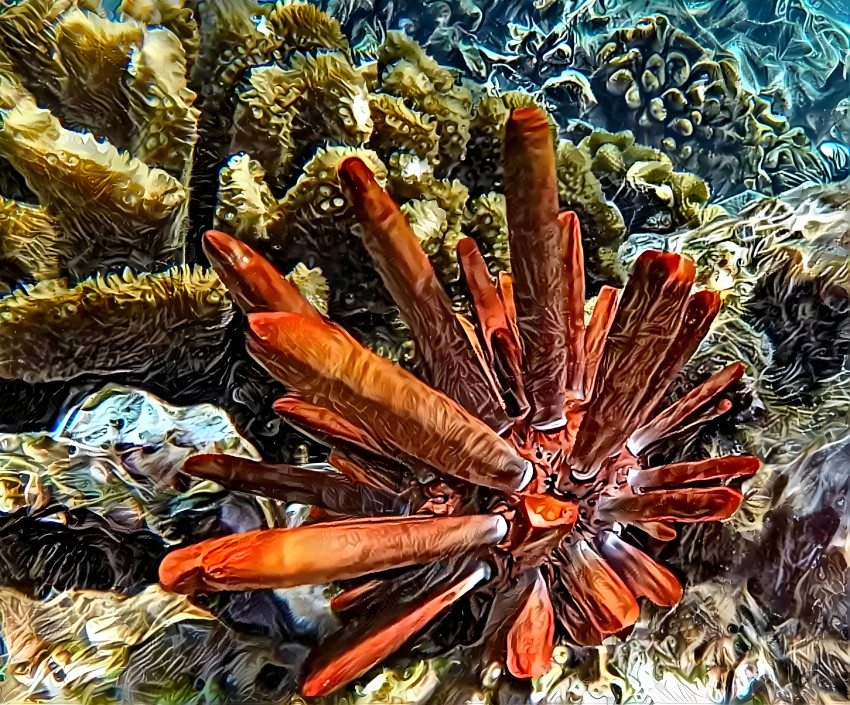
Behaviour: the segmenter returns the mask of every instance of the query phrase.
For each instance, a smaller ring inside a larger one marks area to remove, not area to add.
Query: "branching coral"
[[[846,44],[845,32],[826,21],[821,13],[803,9],[800,2],[776,4],[776,12],[787,14],[782,22],[770,22],[771,13],[760,6],[728,12],[717,3],[697,17],[675,3],[667,3],[667,16],[640,17],[648,7],[625,1],[603,9],[598,3],[580,3],[573,13],[568,4],[555,2],[535,13],[512,7],[516,19],[495,31],[489,25],[454,48],[453,63],[487,79],[487,84],[500,90],[520,89],[534,94],[564,118],[583,118],[612,130],[632,129],[638,141],[662,150],[672,158],[676,168],[701,174],[710,180],[715,196],[747,187],[776,194],[790,187],[800,170],[814,173],[819,161],[800,125],[805,125],[811,135],[822,139],[825,128],[804,111],[813,104],[810,75],[802,81],[791,48],[780,63],[788,68],[768,86],[760,85],[764,69],[757,64],[767,54],[805,40],[788,38],[789,33],[815,35],[817,42],[826,43],[813,26],[836,39],[838,47],[826,47],[818,57],[805,56],[805,62],[833,61],[833,67],[843,61],[840,47]],[[703,21],[713,29],[726,22],[755,37],[744,39],[727,29],[714,36],[701,25]],[[802,84],[783,93],[777,84],[784,79]],[[805,30],[794,26],[790,16],[807,17]],[[773,46],[754,48],[768,36],[775,37]],[[394,4],[387,12],[397,17],[404,11]],[[792,127],[782,114],[790,112],[797,118]],[[835,93],[837,74],[829,79]],[[424,29],[411,28],[418,36]],[[767,68],[776,74],[776,65]]]
[[[686,7],[674,1],[653,3],[652,11],[664,15],[683,31],[706,47],[719,48],[734,55],[740,68],[742,82],[749,92],[769,97],[775,107],[787,115],[792,124],[804,126],[811,137],[821,139],[829,128],[826,116],[835,103],[844,97],[842,86],[850,42],[850,31],[838,4],[800,0],[741,3],[732,12],[719,0],[704,4],[699,13],[689,12]],[[646,8],[627,0],[605,6],[611,16],[627,18],[634,22],[646,13]]]
[[[357,242],[340,236],[354,220],[334,184],[326,181],[339,159],[356,152],[387,178],[387,187],[403,208],[459,306],[463,306],[455,249],[464,231],[480,235],[486,258],[497,266],[507,266],[503,204],[499,195],[501,135],[508,110],[534,103],[519,93],[480,100],[400,33],[389,33],[374,63],[355,66],[336,22],[307,5],[278,5],[237,2],[204,7],[197,20],[186,5],[127,3],[123,14],[112,20],[81,7],[31,0],[3,13],[0,48],[6,53],[4,128],[0,132],[0,153],[31,191],[26,202],[16,195],[6,200],[5,252],[20,242],[23,226],[32,242],[6,259],[6,284],[69,275],[76,278],[97,270],[126,265],[147,269],[178,255],[186,243],[189,185],[195,229],[209,217],[216,199],[216,226],[249,241],[287,270],[302,262],[320,266],[330,285],[332,314],[392,358],[408,358],[409,344],[381,284],[365,263],[365,253]],[[581,171],[582,189],[562,189],[562,206],[576,208],[588,228],[588,243],[615,245],[623,234],[618,208],[632,222],[622,175]],[[671,228],[692,218],[695,209],[665,202],[670,189],[656,188],[642,222],[667,224],[664,213],[672,209]],[[37,71],[24,60],[35,46],[47,53]],[[612,207],[593,184],[602,176],[605,195],[624,194]],[[341,247],[352,254],[343,261],[329,260],[327,253]],[[104,121],[121,112],[126,123],[107,125]],[[383,322],[383,334],[373,334],[375,316]],[[165,28],[153,29],[143,24],[157,18]],[[37,266],[29,252],[48,255]],[[213,173],[226,156],[232,155],[217,177]]]
[[[352,205],[365,247],[411,329],[430,386],[368,350],[322,316],[263,258],[221,232],[206,235],[209,256],[248,317],[250,353],[291,391],[274,405],[279,414],[326,436],[334,449],[329,460],[363,492],[409,495],[419,513],[376,520],[347,518],[214,539],[170,553],[159,568],[162,582],[175,591],[192,593],[343,582],[347,589],[336,599],[337,611],[380,598],[393,584],[358,580],[385,571],[441,561],[455,563],[455,573],[436,584],[430,594],[405,603],[364,632],[312,657],[301,689],[307,696],[328,694],[382,662],[458,600],[486,583],[500,618],[488,630],[505,644],[507,667],[515,677],[540,677],[549,670],[556,633],[580,644],[594,644],[633,625],[638,616],[637,596],[667,606],[679,601],[682,588],[676,577],[631,543],[616,525],[630,525],[665,541],[676,536],[672,524],[728,519],[743,498],[727,481],[755,474],[760,462],[745,455],[650,467],[646,450],[688,423],[702,423],[729,408],[715,399],[743,375],[743,364],[729,365],[659,415],[651,414],[669,385],[705,335],[719,307],[719,296],[706,292],[690,293],[696,272],[690,259],[659,252],[643,253],[625,290],[604,289],[585,327],[583,258],[576,214],[559,213],[555,155],[547,117],[537,107],[514,110],[506,125],[504,176],[512,271],[492,280],[474,240],[462,240],[457,249],[477,326],[454,312],[408,221],[362,160],[350,155],[337,168],[343,193]],[[196,459],[186,471],[259,492],[296,482],[296,475],[220,456]],[[339,494],[324,496],[330,515],[352,515]],[[512,580],[523,589],[505,590]]]

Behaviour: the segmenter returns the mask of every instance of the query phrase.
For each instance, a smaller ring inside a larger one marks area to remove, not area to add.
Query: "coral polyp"
[[[221,455],[192,457],[183,470],[233,488],[272,496],[299,496],[316,507],[303,525],[217,537],[171,552],[160,565],[160,580],[167,589],[188,594],[337,583],[341,590],[330,604],[342,618],[392,590],[399,572],[438,562],[445,569],[413,598],[402,596],[375,621],[352,628],[331,647],[320,645],[307,664],[300,689],[308,697],[327,694],[360,677],[412,641],[452,605],[480,590],[491,591],[492,606],[484,626],[513,677],[535,679],[548,671],[556,639],[591,646],[631,628],[639,616],[639,598],[669,607],[683,595],[680,580],[648,554],[647,537],[666,542],[676,536],[675,524],[728,520],[743,500],[734,480],[754,475],[761,463],[753,456],[731,456],[653,465],[653,448],[730,410],[722,395],[743,376],[745,365],[733,362],[664,409],[659,409],[669,387],[705,337],[722,301],[715,292],[694,290],[696,265],[684,255],[651,250],[641,253],[623,290],[603,287],[586,317],[584,260],[578,219],[573,212],[560,212],[555,153],[547,116],[538,107],[514,108],[506,124],[503,161],[511,272],[491,274],[474,240],[461,238],[456,250],[472,316],[457,313],[405,215],[358,155],[340,160],[336,173],[342,193],[351,202],[364,247],[410,330],[421,364],[418,376],[377,355],[319,312],[271,264],[242,241],[213,230],[204,237],[208,258],[247,317],[248,350],[289,392],[274,405],[280,415],[329,443],[336,474]]]

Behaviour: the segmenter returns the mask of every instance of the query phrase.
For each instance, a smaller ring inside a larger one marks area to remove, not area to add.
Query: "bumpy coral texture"
[[[504,173],[512,272],[491,277],[475,241],[464,238],[456,246],[476,325],[455,312],[406,217],[359,157],[348,157],[338,167],[339,184],[354,210],[365,248],[411,330],[423,364],[424,382],[374,354],[317,312],[290,283],[244,243],[216,231],[206,234],[208,256],[248,318],[251,355],[290,390],[274,407],[280,415],[326,437],[333,449],[329,460],[342,475],[307,481],[303,470],[222,456],[196,456],[183,469],[240,490],[280,493],[312,483],[328,518],[298,526],[217,538],[169,553],[160,567],[160,580],[170,589],[188,594],[343,582],[344,588],[331,605],[340,613],[389,596],[379,577],[385,571],[442,561],[455,564],[428,596],[404,601],[367,629],[320,648],[309,661],[300,688],[305,695],[327,695],[367,672],[405,644],[445,610],[483,584],[494,594],[488,641],[516,678],[536,678],[549,671],[556,635],[590,646],[630,628],[639,616],[638,597],[669,607],[680,599],[683,588],[675,576],[637,547],[626,526],[664,541],[675,538],[674,524],[729,519],[743,498],[728,482],[757,473],[759,461],[751,456],[733,456],[656,466],[648,462],[654,445],[686,427],[706,422],[731,408],[719,396],[742,377],[744,366],[733,362],[660,413],[655,410],[664,393],[704,337],[721,304],[717,293],[691,292],[696,270],[690,259],[650,250],[639,257],[625,290],[603,288],[586,325],[581,237],[575,213],[559,211],[555,156],[547,116],[538,107],[513,110],[505,126]]]
[[[804,0],[788,2],[742,3],[731,12],[720,2],[706,3],[695,13],[688,4],[664,2],[651,5],[630,0],[612,3],[554,1],[528,4],[495,2],[485,8],[460,2],[436,3],[443,9],[438,26],[409,18],[415,13],[407,2],[369,4],[387,16],[388,27],[403,27],[440,59],[473,74],[496,89],[532,91],[565,118],[578,118],[615,130],[632,129],[640,142],[665,151],[679,168],[699,173],[721,194],[751,189],[774,195],[800,183],[799,176],[830,179],[838,175],[828,154],[824,160],[811,147],[824,138],[828,125],[819,114],[834,107],[838,125],[847,107],[837,101],[843,96],[841,79],[848,43],[847,26]],[[344,1],[330,3],[366,52],[374,50],[363,5]],[[499,12],[508,14],[510,21],[498,22]],[[646,17],[647,9],[660,14]]]
[[[68,277],[70,289],[90,275],[123,267],[156,271],[193,254],[192,236],[212,224],[244,239],[287,271],[300,265],[315,270],[317,292],[328,283],[329,311],[387,358],[410,360],[411,339],[357,239],[344,237],[352,222],[352,211],[331,177],[340,160],[355,154],[365,159],[401,206],[460,309],[465,308],[455,250],[462,233],[476,236],[492,271],[509,268],[504,198],[501,189],[501,142],[509,109],[537,104],[526,94],[478,95],[401,33],[390,33],[376,51],[376,62],[357,62],[336,22],[311,6],[228,2],[195,8],[181,3],[125,3],[115,19],[54,0],[29,0],[5,11],[0,28],[5,108],[0,150],[5,179],[14,184],[0,205],[0,277],[6,285]],[[634,144],[632,136],[595,133],[559,141],[558,157],[561,205],[576,210],[582,223],[592,279],[620,280],[615,253],[629,226],[662,233],[699,220],[709,192],[698,178],[672,171],[665,156]],[[106,338],[103,357],[112,361],[63,369],[59,360],[40,363],[37,379],[51,380],[130,367],[127,351]],[[19,299],[15,318],[0,323],[8,333],[28,331],[22,338],[35,340],[39,324]],[[170,298],[153,297],[156,304],[142,309],[143,329],[169,314]],[[174,268],[175,300],[194,297],[192,278]],[[121,282],[122,296],[145,298],[144,285],[129,275]],[[66,323],[68,345],[84,345],[85,327]],[[225,331],[230,318],[225,301],[208,321]],[[154,359],[179,359],[181,347],[175,337]],[[0,375],[18,377],[10,354],[0,361]],[[79,305],[98,317],[94,297]],[[32,349],[32,360],[44,357],[40,350]],[[342,248],[346,258],[329,256]],[[206,314],[188,312],[198,322]],[[37,55],[38,68],[26,59]]]
[[[808,149],[808,139],[802,129],[790,127],[787,119],[772,112],[766,100],[748,93],[741,84],[738,65],[733,56],[710,53],[685,33],[672,26],[665,16],[646,17],[632,28],[619,30],[598,45],[591,84],[599,101],[598,116],[612,126],[632,128],[640,140],[656,145],[669,155],[680,168],[709,175],[715,191],[722,193],[738,184],[770,193],[783,190],[776,178],[785,170],[802,170],[816,165],[817,159]]]

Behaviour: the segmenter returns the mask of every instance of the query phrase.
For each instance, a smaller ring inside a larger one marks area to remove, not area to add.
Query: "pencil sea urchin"
[[[623,292],[603,287],[589,321],[585,323],[583,257],[578,223],[573,213],[559,213],[553,143],[545,114],[535,107],[513,110],[506,129],[504,161],[512,272],[493,281],[473,240],[463,239],[457,250],[477,327],[456,313],[404,216],[359,157],[348,158],[338,168],[343,190],[354,206],[364,244],[412,332],[422,364],[425,381],[379,357],[319,314],[269,263],[240,242],[218,231],[206,234],[207,253],[236,301],[248,314],[249,348],[254,357],[291,391],[275,407],[285,417],[328,438],[336,474],[258,463],[229,456],[195,456],[185,469],[229,486],[322,505],[309,524],[217,538],[171,552],[161,564],[160,579],[167,588],[184,593],[270,588],[349,581],[332,605],[340,612],[380,587],[379,572],[439,561],[463,567],[425,596],[311,661],[300,690],[306,695],[328,694],[385,660],[452,603],[489,581],[517,587],[500,613],[513,615],[496,629],[512,675],[536,678],[547,671],[556,635],[590,645],[630,627],[638,617],[638,597],[669,606],[679,601],[683,589],[675,576],[625,539],[627,524],[662,540],[674,537],[673,523],[724,520],[735,512],[743,496],[726,482],[755,473],[760,464],[753,456],[727,457],[645,468],[646,449],[683,427],[703,423],[730,408],[716,398],[744,374],[741,362],[723,369],[660,414],[652,415],[671,382],[700,344],[720,306],[719,296],[706,290],[691,294],[696,269],[687,257],[656,251],[642,253]],[[480,560],[451,563],[463,554]]]

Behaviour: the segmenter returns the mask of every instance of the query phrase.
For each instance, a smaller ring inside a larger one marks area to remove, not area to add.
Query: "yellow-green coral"
[[[10,280],[5,282],[0,279],[0,287],[11,284],[20,277],[39,280],[60,277],[62,264],[70,258],[72,250],[71,243],[58,234],[50,217],[41,207],[18,203],[10,199],[0,197],[0,257],[6,270],[12,269]]]
[[[73,7],[62,13],[52,28],[51,47],[57,67],[59,93],[50,104],[51,110],[69,124],[81,126],[120,145],[124,136],[130,132],[129,117],[124,101],[122,81],[130,53],[141,44],[145,26],[134,22],[114,22]],[[40,84],[44,77],[35,76],[32,83]],[[17,63],[27,59],[23,55]]]
[[[140,252],[148,256],[176,249],[182,241],[182,213],[187,197],[186,187],[162,169],[151,169],[140,161],[106,143],[99,142],[90,134],[83,134],[66,130],[49,111],[38,107],[34,98],[7,76],[0,76],[0,116],[4,120],[0,135],[0,152],[27,180],[29,186],[66,237],[74,242],[76,259],[84,267],[91,266],[91,260],[104,260],[116,256],[132,260],[126,253]]]
[[[464,212],[463,228],[465,233],[477,241],[492,273],[503,271],[510,272],[510,259],[508,245],[508,236],[504,194],[491,193],[470,200]]]
[[[250,88],[237,94],[237,104],[234,116],[234,131],[231,152],[245,152],[259,161],[275,183],[291,169],[293,160],[301,156],[299,147],[322,142],[361,145],[373,131],[365,83],[361,75],[353,68],[344,54],[332,51],[314,56],[297,53],[285,69],[275,65],[258,67],[250,71],[247,81]]]
[[[370,143],[386,160],[397,150],[414,154],[418,158],[435,165],[438,154],[438,144],[437,123],[428,115],[412,110],[405,105],[403,99],[399,97],[380,93],[374,93],[369,96],[369,102],[374,128]]]
[[[455,243],[461,235],[461,228],[464,208],[469,196],[468,188],[457,179],[438,179],[429,166],[409,154],[396,154],[390,160],[388,165],[388,189],[398,201],[402,201],[422,199],[434,201],[445,213],[446,222],[445,237]]]
[[[176,35],[182,44],[186,57],[187,68],[191,66],[197,58],[200,45],[200,35],[198,25],[191,4],[191,0],[173,0],[123,0],[120,7],[122,14],[140,21],[147,25],[157,25],[165,27]]]
[[[423,248],[445,280],[450,281],[457,278],[459,272],[456,252],[458,243],[463,236],[459,227],[451,228],[447,212],[437,200],[409,200],[402,208]]]
[[[287,279],[296,286],[305,298],[323,315],[327,316],[329,292],[327,281],[323,275],[320,268],[309,268],[300,261],[293,270],[287,275]]]
[[[129,113],[137,130],[129,144],[130,152],[146,164],[159,166],[181,180],[184,185],[188,185],[196,137],[199,112],[193,105],[196,95],[187,86],[185,51],[176,35],[165,29],[155,29],[146,32],[141,47],[133,52],[128,66],[126,82],[130,96]]]
[[[380,49],[378,62],[381,91],[402,98],[407,106],[433,118],[438,126],[440,162],[441,168],[448,169],[457,164],[463,156],[468,138],[472,100],[470,90],[458,85],[453,74],[430,58],[415,41],[400,32],[388,32],[386,39]]]
[[[49,280],[13,292],[0,300],[0,377],[22,379],[32,382],[72,378],[83,373],[107,373],[125,370],[143,370],[156,362],[181,357],[187,362],[196,356],[207,364],[222,354],[223,332],[233,315],[232,304],[216,274],[183,265],[158,274],[134,274],[127,269],[122,275],[97,276],[70,288],[65,280]]]
[[[348,156],[358,156],[368,163],[381,183],[386,183],[386,170],[373,152],[349,147],[333,147],[326,149],[319,149],[313,158],[304,165],[303,172],[296,182],[279,201],[273,197],[264,180],[262,167],[244,156],[235,157],[226,169],[222,170],[219,207],[216,214],[216,225],[222,229],[236,233],[248,241],[269,240],[280,246],[289,232],[308,232],[314,229],[328,227],[343,228],[344,222],[352,223],[349,215],[341,222],[336,220],[351,211],[341,193],[336,174],[337,165]]]
[[[285,67],[267,64],[249,71],[237,99],[231,151],[247,153],[232,157],[219,176],[218,226],[250,242],[263,243],[261,249],[275,257],[295,242],[343,243],[354,222],[329,169],[316,181],[315,157],[299,175],[299,156],[319,147],[318,156],[334,160],[333,151],[353,142],[371,149],[369,162],[396,201],[401,204],[442,278],[449,284],[457,279],[456,243],[465,234],[478,238],[491,265],[508,266],[504,207],[500,202],[503,131],[511,109],[540,105],[534,97],[520,92],[481,97],[476,103],[467,89],[458,85],[454,74],[436,64],[409,37],[390,32],[380,50],[378,61],[354,71],[343,54],[332,49],[316,57],[300,54]],[[674,172],[669,158],[656,149],[635,144],[632,134],[592,131],[578,146],[563,140],[557,145],[561,206],[578,211],[594,262],[606,259],[598,249],[608,247],[613,258],[629,222],[651,230],[665,232],[698,220],[709,191],[700,179]],[[313,114],[297,102],[308,88],[346,70],[348,93],[367,89],[372,120],[354,133],[332,128],[347,91],[337,88],[307,102],[325,107],[323,116]],[[296,182],[279,202],[274,195],[281,184]],[[557,142],[557,126],[550,116],[553,139]],[[469,205],[470,192],[482,201]],[[323,149],[325,142],[338,146]]]
[[[278,202],[265,180],[265,171],[257,161],[251,159],[246,155],[242,154],[232,157],[219,173],[220,186],[218,197],[218,206],[215,214],[217,227],[224,229],[246,242],[269,240],[268,226],[278,206]]]
[[[152,262],[175,256],[183,247],[187,225],[189,185],[198,120],[194,93],[188,88],[185,49],[176,35],[164,28],[148,27],[128,15],[113,21],[75,0],[30,0],[5,10],[0,17],[0,117],[0,154],[26,183],[51,221],[56,238],[72,245],[60,253],[59,273],[80,276],[114,265],[150,266]]]
[[[636,144],[632,132],[609,133],[602,130],[595,130],[582,140],[579,147],[591,157],[591,169],[598,178],[627,183],[634,193],[654,197],[659,209],[663,209],[669,220],[669,229],[695,223],[710,195],[708,187],[703,180],[693,174],[673,171],[673,165],[669,157],[662,152],[649,146]]]
[[[195,96],[187,87],[187,64],[185,50],[178,37],[167,29],[147,26],[129,16],[116,20],[110,20],[75,3],[62,0],[31,0],[6,11],[0,23],[0,50],[6,53],[9,64],[26,88],[67,127],[87,131],[121,149],[128,148],[148,165],[164,167],[187,183],[198,116],[192,105]]]
[[[317,49],[334,49],[347,54],[349,47],[347,38],[341,29],[338,21],[308,2],[278,0],[274,3],[261,6],[262,13],[266,16],[275,36],[280,40],[282,46],[296,48],[302,51]]]
[[[348,52],[348,43],[341,31],[338,22],[308,3],[260,3],[255,0],[221,0],[205,4],[201,17],[201,33],[205,40],[192,70],[192,82],[202,85],[202,101],[205,106],[218,106],[247,67],[268,63],[274,52],[284,53],[295,50],[304,52],[316,49],[335,49],[343,53]],[[220,116],[207,116],[215,120]]]
[[[295,184],[280,201],[268,228],[281,233],[302,233],[315,228],[328,227],[345,232],[345,225],[353,223],[350,206],[342,194],[337,175],[337,167],[345,158],[357,156],[364,160],[374,173],[379,183],[385,184],[386,171],[374,152],[350,147],[330,147],[318,150],[315,156],[304,165],[303,172]]]
[[[559,194],[561,201],[578,214],[584,234],[588,236],[591,243],[598,245],[609,244],[618,240],[625,234],[625,225],[622,215],[615,205],[608,200],[597,177],[593,172],[591,158],[586,151],[563,139],[558,145],[556,155]]]
[[[354,224],[336,180],[336,163],[356,153],[364,158],[398,201],[429,202],[441,212],[440,225],[417,224],[423,234],[427,230],[436,265],[448,282],[458,277],[454,248],[461,235],[462,213],[469,192],[460,181],[439,179],[434,171],[461,154],[465,143],[465,131],[455,129],[468,123],[469,92],[454,85],[454,77],[425,56],[416,44],[393,35],[386,45],[385,60],[394,62],[379,73],[353,69],[344,54],[334,50],[316,55],[295,54],[286,68],[274,65],[256,67],[247,74],[244,91],[237,94],[231,151],[246,153],[232,157],[219,176],[220,187],[216,221],[218,226],[251,242],[262,242],[279,248],[293,242],[293,236],[307,242],[335,233],[340,244]],[[431,86],[438,85],[449,91],[446,95],[430,98],[423,93],[422,78]],[[335,146],[319,149],[296,179],[301,155],[307,155],[324,142]],[[295,178],[294,184],[277,203],[272,189]],[[371,149],[352,150],[344,145],[362,145]]]

